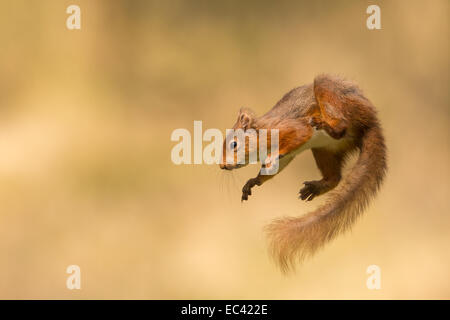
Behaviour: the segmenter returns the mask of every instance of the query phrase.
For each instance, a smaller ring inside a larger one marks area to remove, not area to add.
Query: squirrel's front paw
[[[319,117],[313,116],[312,116],[309,121],[310,125],[317,130],[325,130],[332,138],[336,139],[340,139],[345,136],[346,132],[346,126],[344,122],[342,121],[338,122],[334,124],[334,127],[332,127],[326,122],[322,121]]]
[[[246,186],[245,185],[242,191],[242,193],[241,202],[245,200],[248,200],[248,196],[251,195],[251,188],[250,188]]]
[[[246,184],[244,186],[242,190],[242,193],[241,202],[245,200],[248,200],[248,196],[252,194],[250,189],[256,185],[260,185],[260,183],[259,179],[255,178],[251,178],[253,179],[248,180]]]
[[[316,116],[312,116],[309,121],[309,125],[314,128],[318,130],[324,129],[323,128],[323,123],[320,118]]]
[[[320,181],[307,181],[303,183],[305,186],[300,190],[299,195],[300,193],[299,198],[303,200],[309,201],[313,200],[316,196],[320,195],[321,191],[321,185]]]

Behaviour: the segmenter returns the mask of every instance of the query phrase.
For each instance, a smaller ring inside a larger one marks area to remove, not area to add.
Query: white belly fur
[[[335,139],[330,136],[323,130],[318,130],[314,128],[314,132],[312,136],[308,141],[295,151],[295,155],[296,155],[306,150],[313,148],[325,148],[333,150],[337,150],[343,147],[347,142],[346,138],[339,139]]]

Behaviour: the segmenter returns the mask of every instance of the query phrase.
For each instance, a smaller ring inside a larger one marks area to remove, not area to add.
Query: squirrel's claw
[[[319,130],[323,129],[323,124],[320,118],[316,116],[312,116],[309,121],[309,125],[314,128],[318,130]]]
[[[249,197],[252,193],[250,189],[256,185],[260,185],[261,184],[258,178],[254,178],[249,180],[248,180],[246,184],[244,186],[242,190],[242,193],[241,202],[245,201],[243,200],[248,200],[248,195]]]
[[[323,121],[318,117],[316,116],[312,116],[309,121],[310,126],[316,129],[317,130],[325,130],[332,138],[336,139],[340,139],[344,137],[346,133],[346,127],[344,122],[342,120],[339,125],[332,128],[329,124]]]
[[[308,181],[304,182],[304,186],[305,185],[299,192],[299,198],[302,200],[310,201],[320,194],[320,186],[318,185],[318,181]]]
[[[248,200],[248,196],[251,195],[251,190],[245,191],[243,189],[243,193],[241,198],[241,202],[246,201],[244,200]]]
[[[249,183],[245,183],[247,184],[243,187],[241,201],[242,203],[244,200],[248,200],[248,196],[252,194],[251,191],[251,187]]]

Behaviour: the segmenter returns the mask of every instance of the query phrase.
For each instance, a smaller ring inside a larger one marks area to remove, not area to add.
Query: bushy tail
[[[351,171],[336,191],[330,192],[330,196],[325,204],[314,211],[300,217],[289,217],[276,220],[266,227],[269,238],[271,252],[282,270],[286,272],[293,268],[296,261],[301,261],[307,257],[312,255],[325,244],[351,227],[366,207],[370,199],[378,191],[387,170],[386,159],[386,149],[381,129],[377,124],[365,131],[362,140],[359,158]]]

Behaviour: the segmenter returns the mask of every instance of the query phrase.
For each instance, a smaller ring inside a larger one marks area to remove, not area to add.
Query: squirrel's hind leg
[[[312,151],[318,167],[322,174],[323,179],[316,181],[308,181],[304,182],[304,186],[299,193],[299,197],[303,200],[311,201],[317,196],[321,195],[331,190],[336,187],[341,179],[341,172],[343,161],[343,157],[340,153],[336,153],[326,149],[327,148],[313,148]]]
[[[312,117],[310,124],[318,129],[324,129],[332,138],[339,139],[345,135],[349,125],[344,113],[344,109],[348,107],[343,98],[341,93],[340,84],[326,76],[318,76],[314,82],[314,91],[316,100],[318,104],[318,112],[319,116],[316,115]]]

